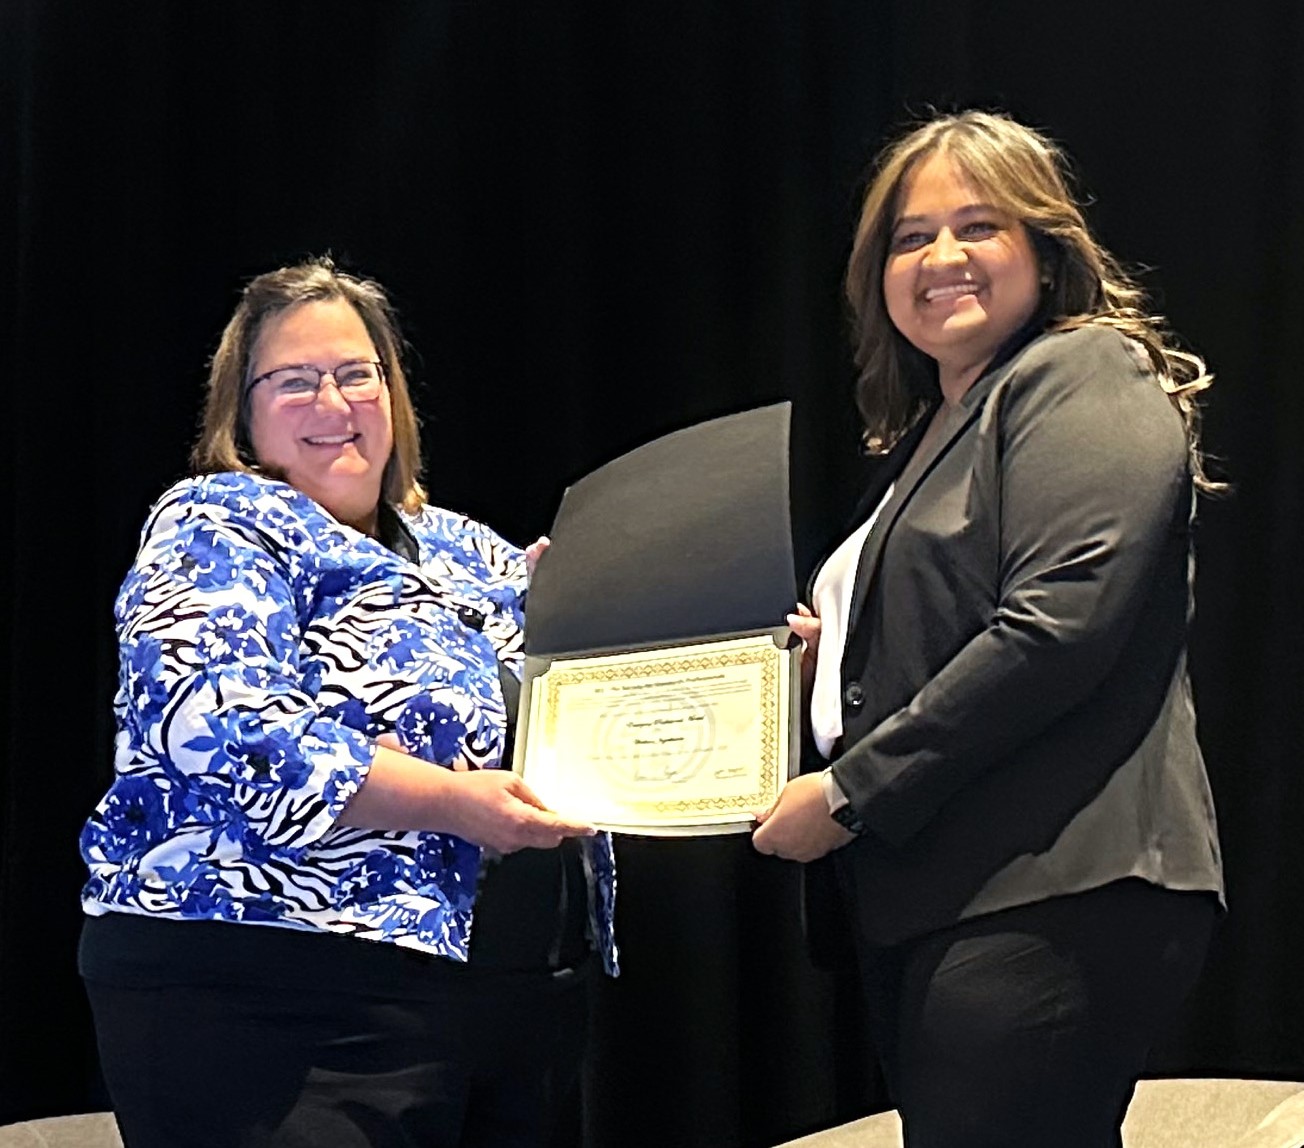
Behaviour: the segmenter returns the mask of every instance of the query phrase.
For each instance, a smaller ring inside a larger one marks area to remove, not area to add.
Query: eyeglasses
[[[277,368],[252,379],[245,390],[247,395],[261,383],[268,383],[276,400],[285,405],[306,405],[315,401],[325,380],[329,376],[342,397],[351,404],[377,399],[386,381],[382,362],[358,360],[341,363],[329,371],[310,365],[303,365]]]

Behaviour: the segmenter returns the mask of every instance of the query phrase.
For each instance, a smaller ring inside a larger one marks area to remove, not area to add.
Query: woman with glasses
[[[1064,157],[1049,139],[1007,117],[977,111],[937,117],[910,130],[885,148],[866,192],[847,274],[867,446],[886,458],[846,535],[814,579],[810,614],[792,619],[815,662],[809,705],[812,771],[790,784],[754,836],[759,850],[806,862],[831,854],[845,910],[839,929],[853,941],[885,1078],[911,1144],[926,1148],[1096,1148],[1120,1144],[1119,1126],[1150,1046],[1172,1020],[1199,971],[1223,894],[1218,839],[1185,666],[1195,494],[1216,488],[1203,474],[1194,401],[1210,380],[1201,360],[1178,347],[1137,287],[1092,236],[1069,188]]]
[[[576,1078],[586,1023],[586,974],[597,960],[614,974],[612,855],[607,837],[549,811],[508,767],[527,573],[543,542],[522,553],[481,524],[424,502],[416,416],[407,390],[395,317],[382,289],[321,259],[263,274],[247,284],[211,364],[202,432],[192,454],[193,476],[172,486],[153,507],[115,608],[120,660],[114,781],[81,834],[89,870],[80,966],[92,1002],[104,1076],[128,1146],[544,1145]]]

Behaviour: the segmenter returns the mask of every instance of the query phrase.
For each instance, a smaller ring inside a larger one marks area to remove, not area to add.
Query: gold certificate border
[[[779,738],[778,711],[782,705],[779,676],[780,659],[789,656],[768,638],[747,648],[725,652],[690,654],[631,662],[623,661],[617,665],[551,669],[545,678],[543,735],[550,744],[555,740],[560,691],[568,685],[596,681],[613,683],[655,676],[760,664],[762,696],[773,701],[763,711],[761,732],[761,762],[758,779],[761,788],[753,793],[678,801],[660,801],[630,804],[654,811],[660,817],[745,813],[774,800],[777,795],[780,758],[786,760],[786,739]]]

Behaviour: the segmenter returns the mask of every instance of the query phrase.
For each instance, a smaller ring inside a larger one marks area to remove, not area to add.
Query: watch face
[[[834,811],[831,815],[836,822],[850,832],[860,835],[866,833],[866,828],[854,809],[850,804],[846,804]]]

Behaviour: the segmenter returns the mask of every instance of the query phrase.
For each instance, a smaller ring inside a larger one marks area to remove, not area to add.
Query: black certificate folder
[[[698,423],[639,447],[590,473],[566,490],[527,596],[525,632],[526,669],[515,765],[551,806],[614,830],[659,835],[728,832],[751,828],[751,811],[769,804],[795,768],[798,673],[785,615],[795,608],[796,590],[789,504],[789,442],[791,403],[782,402]]]

